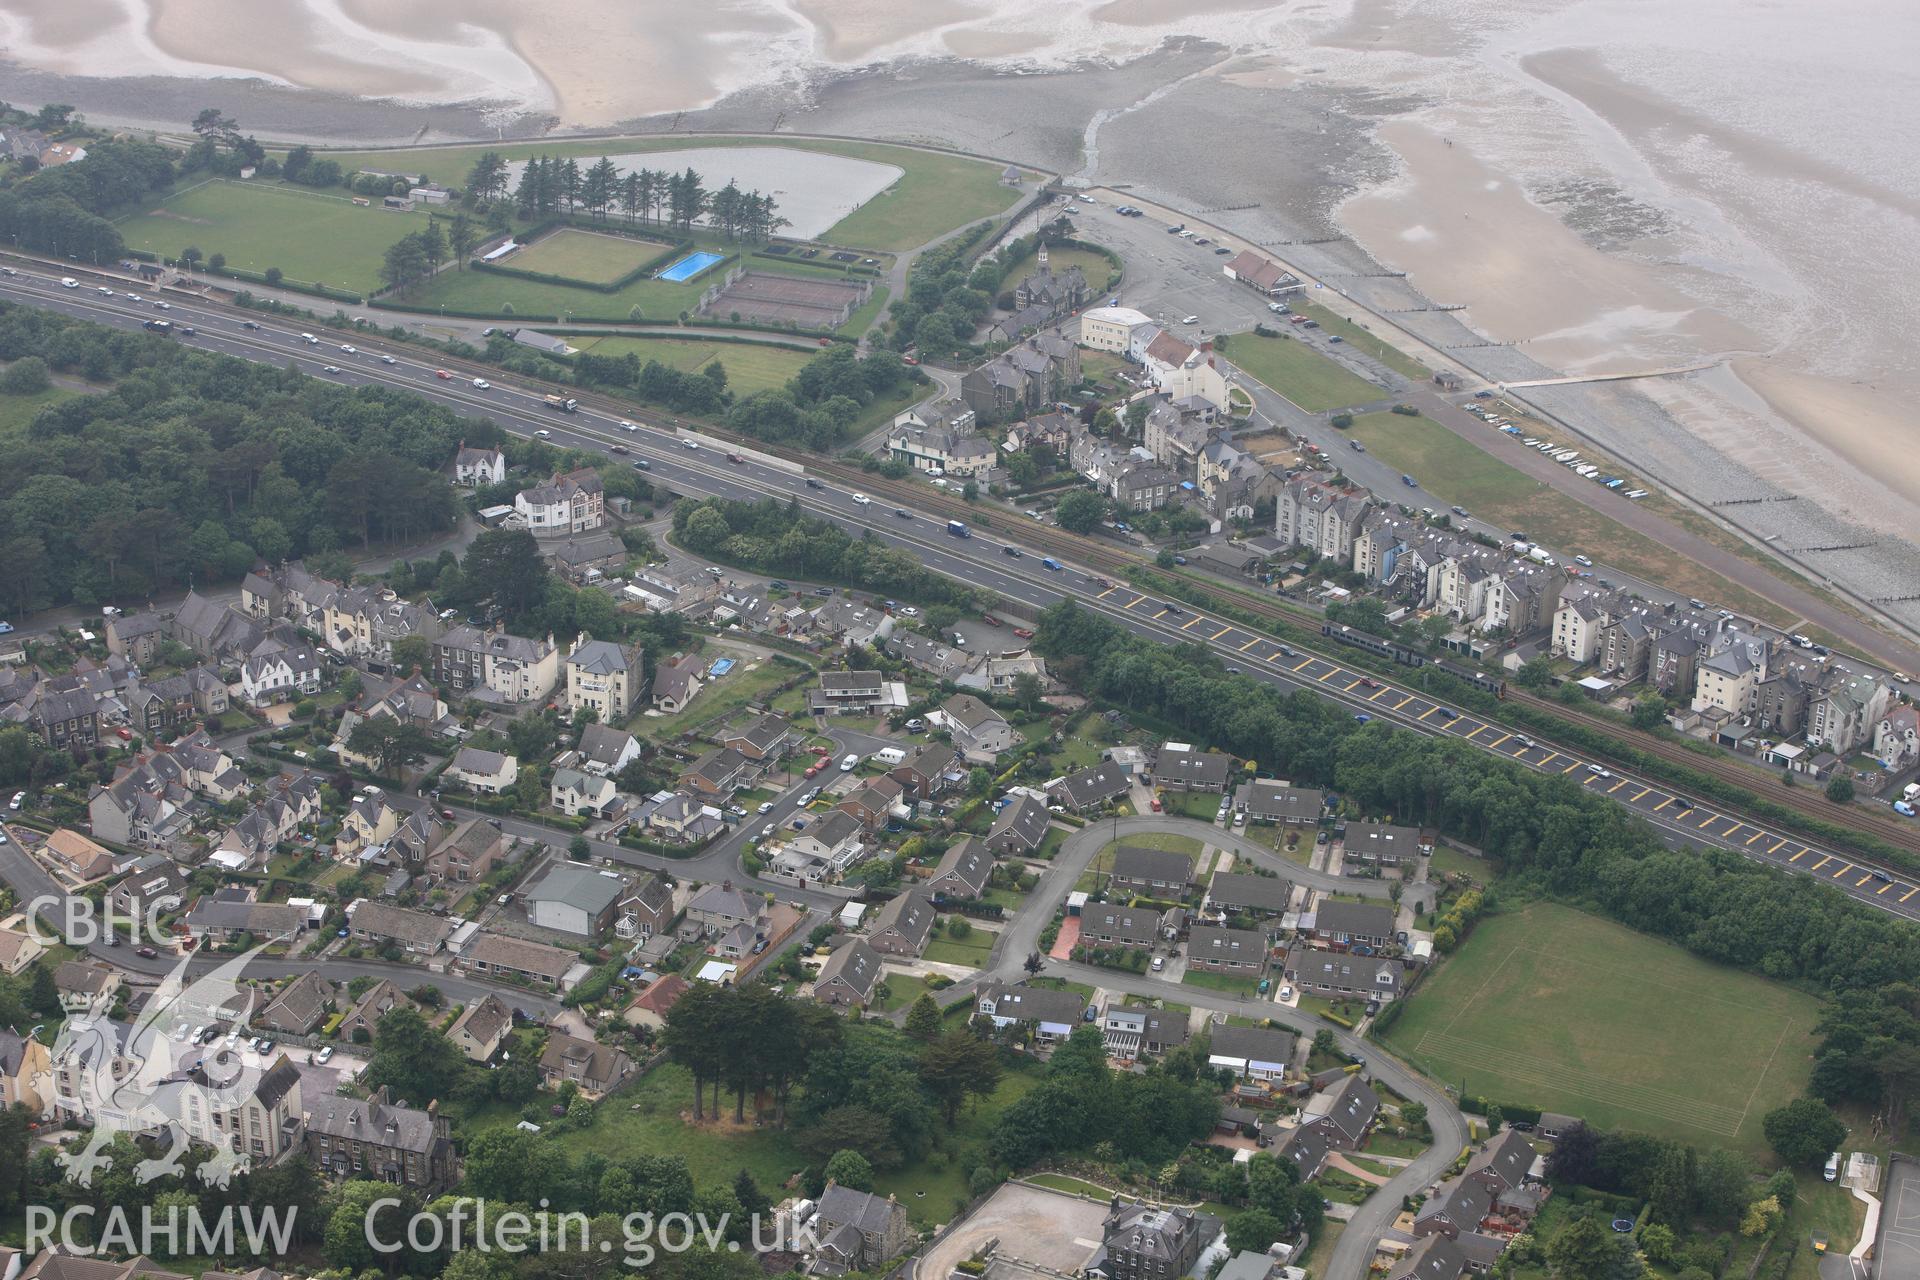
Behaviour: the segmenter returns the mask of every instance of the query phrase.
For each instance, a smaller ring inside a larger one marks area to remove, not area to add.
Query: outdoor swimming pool
[[[697,250],[669,265],[658,273],[657,279],[678,283],[689,280],[723,260],[723,255]]]

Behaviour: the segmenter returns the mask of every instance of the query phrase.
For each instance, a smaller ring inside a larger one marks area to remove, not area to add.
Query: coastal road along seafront
[[[177,323],[191,321],[201,332],[187,341],[220,353],[295,369],[342,385],[401,387],[522,436],[544,431],[554,444],[609,454],[615,445],[650,464],[649,476],[681,493],[739,499],[780,498],[859,536],[869,534],[917,554],[927,567],[1038,611],[1070,598],[1134,633],[1164,643],[1199,643],[1216,652],[1229,667],[1286,691],[1309,690],[1355,712],[1429,735],[1444,735],[1542,772],[1560,773],[1630,809],[1671,845],[1710,845],[1823,881],[1853,899],[1905,918],[1920,919],[1920,877],[1888,873],[1855,857],[1839,855],[1573,752],[1562,751],[1405,687],[1212,615],[1112,584],[1068,561],[1055,572],[1043,569],[1040,553],[1021,546],[1020,523],[983,507],[1001,526],[961,540],[944,535],[944,521],[881,501],[861,504],[852,490],[748,457],[732,465],[715,448],[689,448],[686,437],[653,417],[622,418],[587,406],[572,415],[546,408],[544,393],[503,386],[477,389],[466,374],[441,378],[429,354],[368,335],[327,330],[327,340],[310,342],[287,319],[183,299],[168,313]],[[63,289],[55,277],[26,271],[0,279],[0,296],[129,331],[156,313],[117,294],[109,299],[89,288]],[[350,337],[368,346],[348,355],[336,340]]]
[[[1427,1189],[1458,1157],[1469,1141],[1465,1119],[1449,1095],[1383,1049],[1322,1018],[1270,1001],[1243,1000],[1147,974],[1138,975],[1081,964],[1047,960],[1043,974],[1147,999],[1161,998],[1220,1014],[1270,1020],[1310,1040],[1321,1030],[1331,1031],[1342,1052],[1364,1060],[1371,1077],[1403,1098],[1426,1105],[1434,1142],[1357,1207],[1323,1272],[1327,1280],[1365,1280],[1377,1240],[1391,1224],[1405,1197]],[[1039,935],[1097,853],[1115,838],[1115,823],[1097,820],[1066,838],[1022,909],[1001,932],[980,975],[934,994],[941,1006],[974,999],[982,985],[1023,980],[1027,958],[1038,950]],[[1381,881],[1351,881],[1307,868],[1204,822],[1155,815],[1118,820],[1119,839],[1153,832],[1189,836],[1234,852],[1289,879],[1319,889],[1386,898],[1388,887]]]

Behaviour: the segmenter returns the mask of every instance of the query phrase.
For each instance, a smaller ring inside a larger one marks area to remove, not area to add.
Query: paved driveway
[[[1920,1275],[1920,1164],[1908,1157],[1896,1155],[1890,1164],[1888,1183],[1881,1213],[1874,1274],[1877,1280],[1909,1280]]]

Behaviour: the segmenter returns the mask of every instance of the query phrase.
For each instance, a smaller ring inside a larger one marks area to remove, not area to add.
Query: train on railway
[[[1362,650],[1410,668],[1430,666],[1504,700],[1506,690],[1504,679],[1449,662],[1443,659],[1430,659],[1423,652],[1397,641],[1373,635],[1348,626],[1327,622],[1322,625],[1321,634],[1330,640]]]

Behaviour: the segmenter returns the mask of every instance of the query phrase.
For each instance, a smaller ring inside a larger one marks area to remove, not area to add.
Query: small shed
[[[859,926],[864,917],[866,909],[864,904],[857,902],[849,902],[844,905],[839,914],[838,920],[841,928],[851,930]]]

